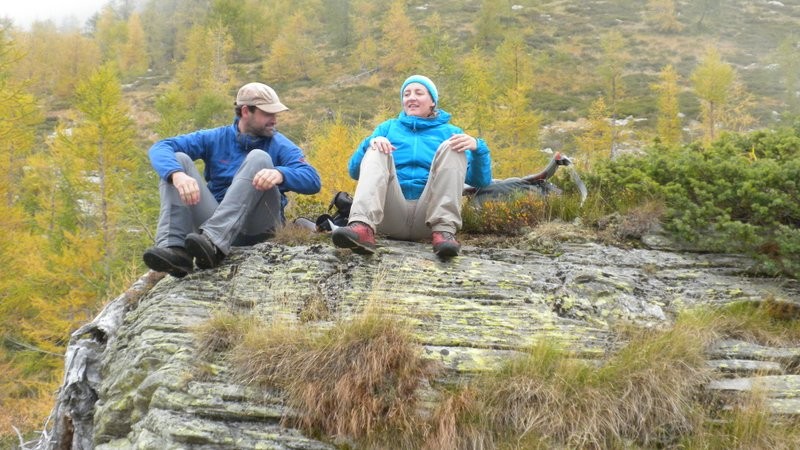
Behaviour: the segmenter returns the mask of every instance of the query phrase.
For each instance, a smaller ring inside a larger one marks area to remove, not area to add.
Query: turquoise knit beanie
[[[438,105],[438,91],[434,83],[428,78],[424,76],[420,75],[413,75],[408,77],[402,85],[400,92],[401,104],[403,99],[403,93],[408,84],[413,83],[419,83],[423,85],[428,91],[434,103],[434,104]]]

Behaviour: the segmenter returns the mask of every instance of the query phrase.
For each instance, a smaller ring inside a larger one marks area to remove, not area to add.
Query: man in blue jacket
[[[247,83],[238,92],[235,104],[236,117],[232,125],[199,131],[162,140],[153,145],[149,151],[151,163],[161,179],[159,187],[161,206],[155,245],[144,252],[143,258],[146,265],[153,270],[181,277],[192,271],[195,262],[200,269],[217,267],[234,245],[251,245],[269,238],[285,221],[284,208],[287,203],[285,192],[289,191],[311,195],[320,191],[321,181],[316,169],[305,161],[302,150],[275,129],[278,113],[288,110],[271,87],[261,83]],[[203,178],[193,163],[201,159],[205,165]]]

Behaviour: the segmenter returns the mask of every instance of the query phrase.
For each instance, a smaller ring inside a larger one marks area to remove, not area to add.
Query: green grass
[[[800,306],[791,300],[775,298],[768,298],[759,302],[743,302],[735,303],[722,307],[722,319],[718,325],[726,335],[740,339],[765,345],[784,346],[792,346],[800,342],[800,314]]]

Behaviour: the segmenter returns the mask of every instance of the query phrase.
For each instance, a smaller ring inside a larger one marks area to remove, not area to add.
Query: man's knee
[[[175,152],[175,157],[178,162],[181,166],[185,168],[189,166],[189,165],[193,165],[193,161],[186,153],[180,152]]]
[[[273,168],[274,166],[273,162],[269,154],[263,150],[258,149],[254,149],[249,152],[245,160],[245,164],[257,164],[265,168]]]

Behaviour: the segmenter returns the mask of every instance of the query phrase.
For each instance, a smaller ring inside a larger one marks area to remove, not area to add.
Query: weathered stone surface
[[[709,389],[725,393],[742,393],[754,391],[764,396],[767,408],[774,413],[795,415],[800,414],[800,375],[769,375],[752,377],[716,380],[709,384]]]
[[[745,391],[757,389],[766,393],[770,396],[784,398],[800,398],[800,375],[781,375],[779,376],[764,376],[741,378],[717,380],[710,382],[709,388],[722,391]]]
[[[719,342],[710,350],[710,356],[718,358],[735,358],[766,361],[773,361],[780,362],[786,365],[797,365],[800,361],[800,348],[781,348],[767,347],[739,340],[726,339]]]
[[[361,312],[368,305],[376,305],[411,324],[428,357],[440,360],[457,375],[491,370],[506,358],[540,339],[557,340],[583,358],[600,358],[615,344],[612,327],[618,320],[651,327],[669,323],[679,310],[696,305],[717,304],[741,300],[760,301],[767,297],[800,303],[796,282],[776,285],[775,281],[743,276],[749,261],[736,256],[672,253],[662,250],[625,249],[585,242],[548,243],[547,254],[536,251],[542,240],[532,239],[515,249],[488,249],[465,246],[462,256],[449,261],[439,261],[425,244],[384,241],[374,257],[354,255],[325,244],[292,247],[268,243],[234,250],[219,269],[196,272],[180,280],[166,276],[137,302],[127,304],[124,319],[96,353],[94,363],[101,369],[99,379],[90,385],[97,398],[91,423],[83,430],[98,449],[150,448],[247,449],[318,449],[331,447],[279,426],[281,416],[289,415],[278,393],[266,393],[233,383],[224,361],[204,362],[198,356],[192,329],[220,310],[255,314],[264,322],[298,322],[306,302],[322,297],[331,315],[320,327]],[[722,351],[718,358],[730,359],[732,352]]]
[[[707,362],[709,367],[723,373],[729,373],[745,375],[760,374],[766,375],[781,374],[785,373],[785,368],[781,364],[774,362],[733,359],[724,359],[722,360],[711,360]]]

